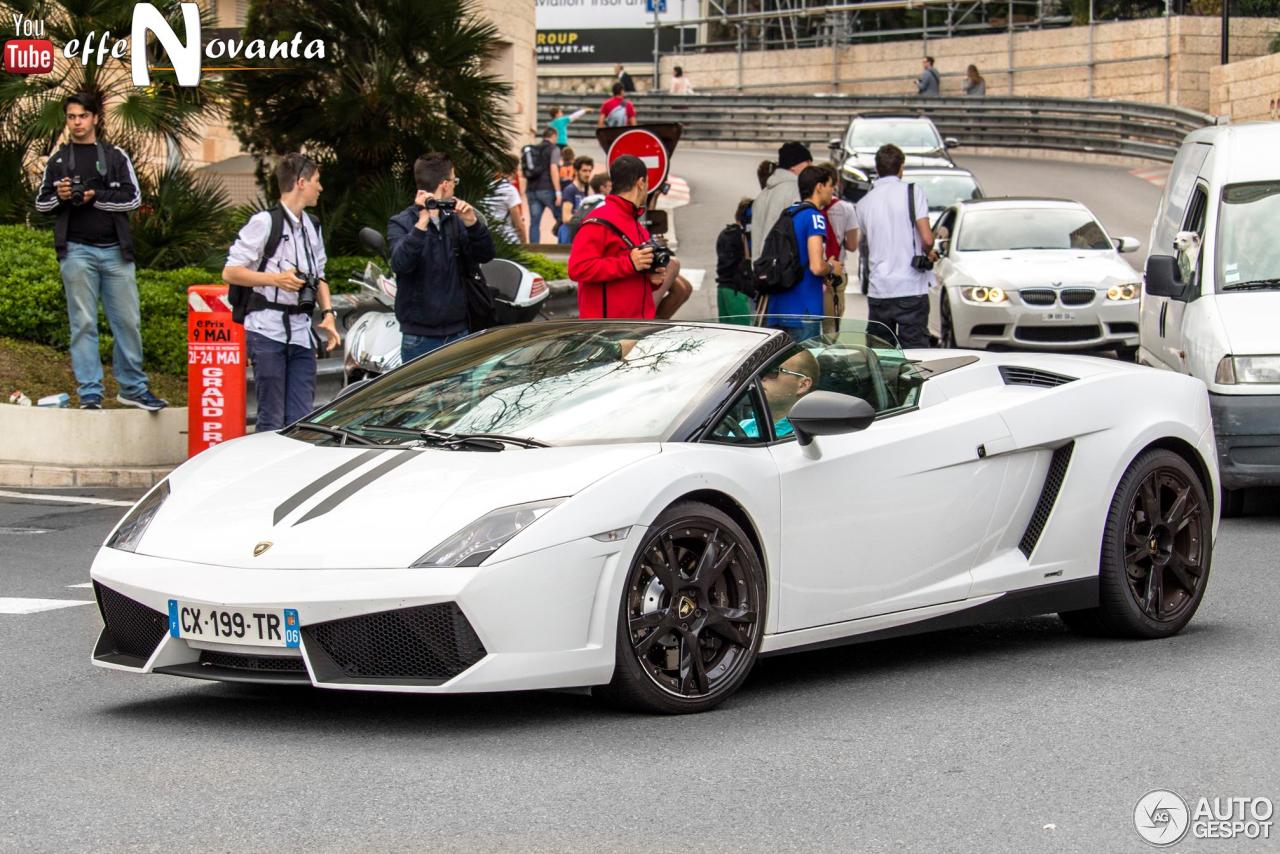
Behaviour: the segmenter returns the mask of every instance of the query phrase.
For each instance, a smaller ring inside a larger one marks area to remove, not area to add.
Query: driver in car
[[[820,377],[820,368],[816,357],[807,350],[801,349],[780,364],[766,371],[762,376],[762,383],[771,418],[774,422],[775,438],[784,438],[792,435],[795,431],[787,416],[796,402],[806,394],[815,389]],[[740,428],[749,438],[759,438],[759,429],[755,418],[748,418],[739,423]]]

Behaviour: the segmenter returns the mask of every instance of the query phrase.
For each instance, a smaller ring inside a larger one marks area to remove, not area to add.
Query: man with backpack
[[[621,83],[614,83],[612,89],[612,97],[608,99],[602,104],[598,120],[598,127],[623,127],[636,125],[636,112],[634,104],[627,98]]]
[[[521,151],[521,171],[526,180],[526,193],[530,212],[529,239],[531,243],[541,243],[541,225],[544,210],[550,209],[553,219],[552,233],[554,237],[560,223],[561,189],[559,168],[561,160],[561,152],[555,141],[557,133],[553,127],[546,127],[542,134],[542,141],[524,146]]]
[[[754,201],[751,230],[752,240],[752,262],[760,257],[765,238],[783,210],[803,199],[798,190],[797,182],[798,175],[812,163],[812,156],[808,148],[800,142],[793,141],[784,144],[779,148],[777,161],[768,171],[764,187]]]
[[[716,272],[718,317],[721,322],[744,324],[750,324],[753,311],[752,298],[756,295],[750,259],[750,239],[749,230],[752,199],[744,197],[739,203],[735,212],[734,221],[721,230],[716,242]]]
[[[819,167],[808,166],[799,174],[797,182],[803,201],[784,210],[765,238],[760,260],[753,267],[757,287],[765,298],[761,311],[765,318],[765,325],[786,331],[798,342],[820,335],[824,304],[824,288],[826,280],[843,275],[839,259],[826,257],[827,223],[822,211],[836,190],[830,174]]]
[[[934,57],[927,56],[922,59],[922,72],[916,81],[918,95],[922,97],[938,97],[940,93],[940,77],[934,66]]]
[[[37,211],[55,216],[54,245],[66,294],[70,332],[70,353],[81,409],[101,410],[103,398],[103,369],[98,343],[98,304],[100,299],[114,338],[112,369],[119,386],[118,403],[155,412],[168,404],[150,391],[142,363],[141,317],[128,212],[139,207],[141,198],[133,166],[125,150],[99,139],[99,105],[95,96],[78,92],[66,98],[63,105],[68,141],[49,158],[35,202]]]
[[[278,206],[252,215],[230,249],[222,275],[229,288],[234,317],[245,325],[247,355],[253,367],[257,404],[256,432],[275,431],[305,416],[314,406],[317,340],[312,330],[312,313],[318,307],[322,310],[318,330],[324,334],[326,352],[335,349],[340,343],[327,282],[323,279],[327,259],[318,221],[304,210],[315,205],[322,190],[317,162],[299,152],[283,156],[274,171],[281,196]]]

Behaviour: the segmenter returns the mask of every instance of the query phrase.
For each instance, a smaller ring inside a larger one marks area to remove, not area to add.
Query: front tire
[[[663,512],[650,529],[628,572],[618,616],[615,671],[612,681],[594,692],[615,705],[654,713],[677,714],[707,711],[720,703],[740,687],[754,664],[763,632],[765,590],[763,566],[748,536],[734,520],[715,507],[696,501],[682,501]]]
[[[957,349],[958,345],[955,337],[954,324],[948,295],[944,288],[940,293],[939,307],[940,311],[940,347],[947,349]]]
[[[1202,600],[1210,572],[1212,511],[1203,485],[1193,468],[1180,456],[1165,449],[1151,449],[1139,455],[1121,478],[1109,510],[1101,548],[1099,575],[1099,607],[1059,614],[1070,628],[1083,634],[1138,638],[1163,638],[1177,633],[1189,622]]]

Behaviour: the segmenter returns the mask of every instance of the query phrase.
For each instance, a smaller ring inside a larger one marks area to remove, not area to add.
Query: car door
[[[807,450],[791,438],[776,439],[768,448],[778,466],[781,492],[780,598],[779,631],[790,631],[964,599],[971,587],[971,569],[992,518],[1006,467],[1004,456],[986,457],[984,446],[994,449],[1011,436],[1002,418],[982,407],[945,401],[919,409],[911,395],[900,390],[906,363],[899,352],[829,348],[819,355],[825,373],[819,388],[854,394],[872,402],[880,414],[876,422],[861,432],[821,437]],[[842,389],[831,375],[842,369],[862,388]],[[874,373],[867,386],[862,362]]]

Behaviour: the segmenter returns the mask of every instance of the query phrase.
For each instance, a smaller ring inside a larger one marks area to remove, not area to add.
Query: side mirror
[[[842,148],[843,144],[843,140],[840,138],[833,138],[828,141],[827,146],[829,150],[836,151]]]
[[[1121,253],[1132,253],[1137,251],[1141,246],[1141,242],[1137,238],[1124,236],[1114,239],[1115,248]]]
[[[1152,255],[1146,261],[1144,290],[1151,296],[1166,297],[1181,301],[1188,301],[1187,285],[1182,281],[1177,259],[1172,256],[1162,255]]]
[[[815,391],[806,395],[794,404],[788,416],[801,446],[808,445],[815,436],[843,434],[863,430],[875,420],[876,412],[870,403],[860,398],[828,391]]]
[[[957,138],[953,137],[948,137],[944,139],[944,148],[949,149],[960,147],[960,143]]]
[[[385,239],[381,233],[370,227],[365,227],[360,229],[358,236],[360,244],[365,248],[384,258],[389,260],[389,253]]]

